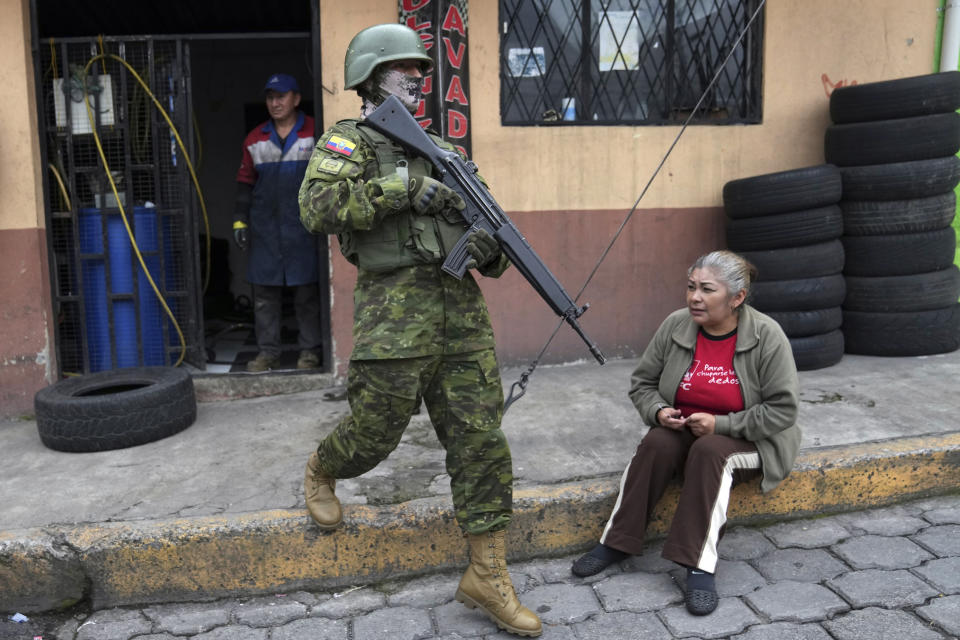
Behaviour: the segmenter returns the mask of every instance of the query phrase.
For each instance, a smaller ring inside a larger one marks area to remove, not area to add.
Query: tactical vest
[[[435,216],[419,215],[409,207],[399,213],[385,216],[372,230],[349,230],[338,234],[341,251],[348,261],[368,271],[383,272],[412,265],[441,263],[466,230],[467,224],[457,210],[450,208]],[[340,123],[351,125],[358,134],[374,151],[377,162],[376,176],[365,175],[366,179],[386,176],[396,171],[414,176],[432,175],[432,165],[425,159],[418,157],[408,158],[402,147],[382,134],[355,120],[345,120]]]

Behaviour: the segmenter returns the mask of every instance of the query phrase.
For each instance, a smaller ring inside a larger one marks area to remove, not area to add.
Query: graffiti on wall
[[[434,68],[425,79],[423,100],[415,116],[422,126],[431,128],[457,147],[469,157],[471,148],[468,49],[468,0],[399,0],[399,21],[418,32],[434,64]]]
[[[836,82],[832,82],[827,74],[825,73],[821,74],[821,79],[826,96],[829,99],[833,91],[837,88],[848,86],[852,86],[857,84],[857,80],[849,81],[842,79]]]

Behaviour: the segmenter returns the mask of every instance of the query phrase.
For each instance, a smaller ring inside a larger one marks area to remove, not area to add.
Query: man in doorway
[[[235,243],[244,252],[248,251],[247,280],[253,285],[255,330],[259,354],[246,365],[249,372],[262,372],[278,367],[281,354],[282,296],[284,286],[293,288],[299,347],[298,369],[312,369],[319,366],[320,336],[317,237],[307,232],[300,222],[297,194],[314,146],[314,119],[298,109],[302,97],[296,79],[289,74],[277,73],[270,76],[264,88],[266,105],[270,119],[254,128],[244,139],[241,165],[237,174],[238,187],[233,226]]]

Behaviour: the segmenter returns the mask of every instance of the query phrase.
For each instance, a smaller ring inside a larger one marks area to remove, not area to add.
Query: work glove
[[[501,249],[499,244],[484,228],[479,228],[471,234],[467,241],[466,248],[467,253],[471,256],[466,265],[468,269],[473,268],[482,268],[498,260],[501,254]]]
[[[237,220],[233,226],[233,231],[234,241],[237,247],[242,251],[246,251],[249,245],[248,234],[248,228],[246,224]]]
[[[427,176],[410,177],[408,188],[408,193],[412,208],[421,215],[434,215],[446,209],[451,207],[457,210],[463,210],[466,205],[460,195],[439,181]]]

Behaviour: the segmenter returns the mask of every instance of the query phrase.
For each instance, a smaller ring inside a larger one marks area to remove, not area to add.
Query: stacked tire
[[[960,113],[960,72],[956,71],[839,88],[832,93],[830,103],[831,125],[825,134],[825,160],[840,167],[843,185],[841,207],[843,213],[846,291],[842,324],[846,353],[881,356],[913,356],[944,353],[960,348],[960,273],[954,263],[957,239],[951,224],[957,207],[954,189],[960,180]]]
[[[845,281],[843,276],[844,250],[840,240],[843,230],[842,214],[839,205],[842,189],[840,172],[836,167],[826,164],[734,180],[724,184],[723,197],[726,220],[727,246],[757,266],[758,278],[752,288],[751,305],[777,320],[789,338],[797,368],[801,370],[813,370],[837,364],[844,352],[844,339],[840,328],[842,320],[841,306],[845,296]]]

